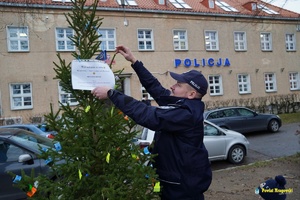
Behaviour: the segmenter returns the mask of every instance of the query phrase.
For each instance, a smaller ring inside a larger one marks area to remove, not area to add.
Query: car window
[[[28,131],[32,131],[28,128],[24,127],[15,127],[21,129]]]
[[[45,149],[52,148],[53,148],[53,144],[50,139],[48,141],[46,137],[44,141],[43,139],[45,138],[36,138],[31,136],[25,135],[17,135],[10,138],[11,139],[27,147],[28,148],[32,149],[39,150],[42,148],[47,148]]]
[[[0,142],[0,163],[3,163],[7,161],[7,152],[9,148],[9,144],[5,142],[1,141]]]
[[[209,119],[214,119],[221,118],[225,116],[223,112],[224,111],[217,111],[210,113],[208,117],[206,118]]]
[[[204,135],[207,136],[215,136],[220,135],[218,129],[214,127],[209,124],[204,124]]]
[[[7,152],[7,158],[6,162],[18,162],[19,156],[23,154],[29,154],[29,152],[21,148],[14,145],[10,144],[8,149]]]
[[[226,117],[230,117],[237,116],[236,112],[232,109],[228,109],[224,110],[224,113]]]
[[[37,134],[31,132],[19,131],[18,133],[14,135],[14,137],[10,138],[16,140],[18,139],[16,138],[21,138],[21,139],[29,141],[40,144],[45,145],[50,147],[54,147],[53,146],[52,140],[51,140],[48,138],[43,137]],[[26,146],[26,141],[25,144]]]
[[[253,116],[254,115],[253,112],[250,111],[246,109],[240,108],[237,109],[240,115],[243,116]]]

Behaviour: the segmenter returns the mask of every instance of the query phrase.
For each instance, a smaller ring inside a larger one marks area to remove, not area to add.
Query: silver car
[[[243,162],[248,152],[249,145],[249,141],[247,140],[245,136],[240,133],[230,130],[224,129],[206,120],[204,122],[204,143],[208,151],[210,161],[223,160],[227,160],[234,164],[239,164]],[[140,137],[135,139],[134,143],[142,148],[148,146],[152,143],[154,136],[154,131],[144,128]]]
[[[54,139],[54,138],[57,133],[53,131],[49,132],[45,132],[40,129],[37,125],[31,124],[12,124],[14,125],[10,125],[0,126],[0,128],[16,128],[21,129],[32,132],[47,138]]]

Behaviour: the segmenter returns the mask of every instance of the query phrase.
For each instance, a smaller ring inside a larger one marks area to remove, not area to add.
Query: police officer
[[[208,83],[204,76],[198,71],[192,70],[182,74],[178,74],[170,72],[171,77],[176,80],[176,83],[168,89],[164,88],[160,83],[144,66],[142,62],[137,60],[128,48],[124,46],[117,46],[116,52],[122,54],[124,58],[132,63],[131,65],[137,74],[141,83],[148,93],[152,96],[159,106],[150,106],[129,96],[107,87],[97,87],[91,92],[94,96],[100,99],[104,99],[108,98],[125,114],[131,118],[138,124],[155,131],[154,146],[151,153],[156,154],[153,165],[159,177],[160,183],[162,187],[161,196],[161,200],[200,200],[204,199],[203,193],[208,189],[211,183],[212,175],[208,154],[203,142],[204,132],[203,118],[204,104],[201,99],[207,93]]]

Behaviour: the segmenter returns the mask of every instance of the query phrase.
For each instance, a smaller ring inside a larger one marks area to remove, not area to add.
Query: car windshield
[[[48,149],[49,148],[53,148],[53,144],[52,140],[35,134],[30,134],[27,132],[20,132],[10,137],[10,139],[22,144],[23,145],[31,149],[39,150],[40,148],[44,148]]]

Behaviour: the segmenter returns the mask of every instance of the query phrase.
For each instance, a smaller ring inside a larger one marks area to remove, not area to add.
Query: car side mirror
[[[33,159],[30,154],[23,154],[19,156],[18,162],[31,165],[31,164],[35,163],[33,161]]]

